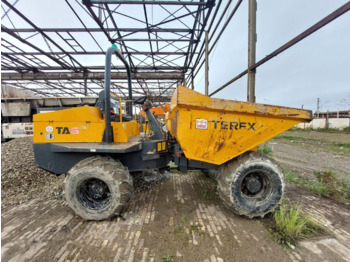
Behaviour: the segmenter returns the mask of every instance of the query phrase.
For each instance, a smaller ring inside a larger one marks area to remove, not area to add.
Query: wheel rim
[[[110,191],[107,184],[103,181],[99,179],[95,178],[91,178],[83,181],[77,188],[77,197],[80,203],[85,207],[90,209],[97,210],[102,208],[108,205],[110,201],[111,195]]]
[[[244,176],[241,182],[240,188],[242,196],[250,200],[254,200],[258,201],[266,199],[271,193],[273,188],[272,181],[269,174],[266,172],[262,170],[252,170]]]

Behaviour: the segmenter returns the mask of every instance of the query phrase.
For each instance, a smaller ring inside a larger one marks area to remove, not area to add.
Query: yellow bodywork
[[[177,140],[186,157],[189,159],[220,165],[238,156],[247,151],[252,150],[262,143],[283,132],[293,126],[304,121],[311,121],[312,117],[311,111],[305,110],[260,104],[241,102],[211,98],[179,85],[176,90],[171,100],[171,110],[167,113],[166,120],[167,128],[170,132]]]
[[[59,143],[64,142],[102,142],[103,135],[105,128],[105,121],[99,108],[87,106],[80,107],[33,115],[34,127],[33,143],[51,143],[55,142]],[[136,120],[128,122],[112,122],[114,142],[128,142],[130,138],[140,134]]]
[[[144,133],[146,133],[150,132],[151,128],[150,130],[150,124],[149,123],[147,124],[142,124],[142,129]]]
[[[127,142],[131,139],[130,138],[140,134],[139,128],[139,124],[134,120],[135,121],[125,122],[121,122],[123,123],[118,122],[116,123],[112,123],[113,132],[114,142]]]

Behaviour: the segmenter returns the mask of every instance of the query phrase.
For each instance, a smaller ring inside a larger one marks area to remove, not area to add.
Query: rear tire
[[[251,218],[260,216],[261,217],[268,213],[273,211],[277,205],[281,202],[283,196],[285,183],[281,169],[269,158],[257,152],[248,152],[226,163],[219,169],[218,186],[219,196],[224,202],[225,206],[235,213],[241,215]]]
[[[120,215],[130,199],[132,192],[132,179],[127,169],[120,162],[108,157],[94,156],[89,158],[82,160],[71,169],[66,176],[63,186],[65,193],[66,200],[70,208],[74,210],[77,215],[87,220],[101,220],[108,219],[116,215]]]

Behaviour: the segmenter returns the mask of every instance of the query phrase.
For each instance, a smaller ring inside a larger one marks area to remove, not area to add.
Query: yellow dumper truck
[[[166,171],[171,160],[184,172],[191,169],[218,170],[218,192],[225,205],[235,213],[249,217],[263,216],[274,209],[282,199],[284,188],[284,181],[282,171],[272,160],[256,151],[258,145],[283,132],[298,123],[312,120],[312,111],[283,107],[210,98],[180,85],[177,88],[171,100],[170,110],[166,116],[166,133],[149,109],[153,106],[145,96],[132,101],[139,104],[146,113],[153,131],[146,135],[139,131],[139,123],[131,116],[127,121],[117,117],[112,120],[110,102],[111,57],[114,52],[124,64],[128,73],[129,95],[128,100],[132,100],[130,69],[127,63],[114,46],[107,50],[106,58],[105,89],[101,92],[95,107],[85,106],[57,111],[34,116],[34,127],[33,146],[36,162],[38,166],[57,175],[65,174],[64,187],[67,203],[78,215],[87,220],[103,220],[122,213],[132,194],[132,176],[135,172],[147,174]],[[126,110],[132,116],[132,103]]]

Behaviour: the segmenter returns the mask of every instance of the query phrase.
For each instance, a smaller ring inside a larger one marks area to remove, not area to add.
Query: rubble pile
[[[1,143],[1,190],[2,208],[12,205],[20,204],[33,199],[45,199],[62,198],[62,187],[61,187],[63,176],[58,177],[37,167],[34,161],[34,156],[32,146],[32,137],[25,137],[12,140],[6,143]]]
[[[1,190],[2,208],[23,203],[33,199],[61,199],[63,196],[62,181],[63,183],[64,176],[57,177],[50,173],[37,167],[34,160],[34,156],[32,146],[32,137],[26,137],[24,138],[18,138],[1,144]],[[134,191],[136,192],[148,190],[167,180],[172,175],[168,172],[158,173],[158,172],[147,174],[146,175],[141,172],[133,175],[134,187]]]

